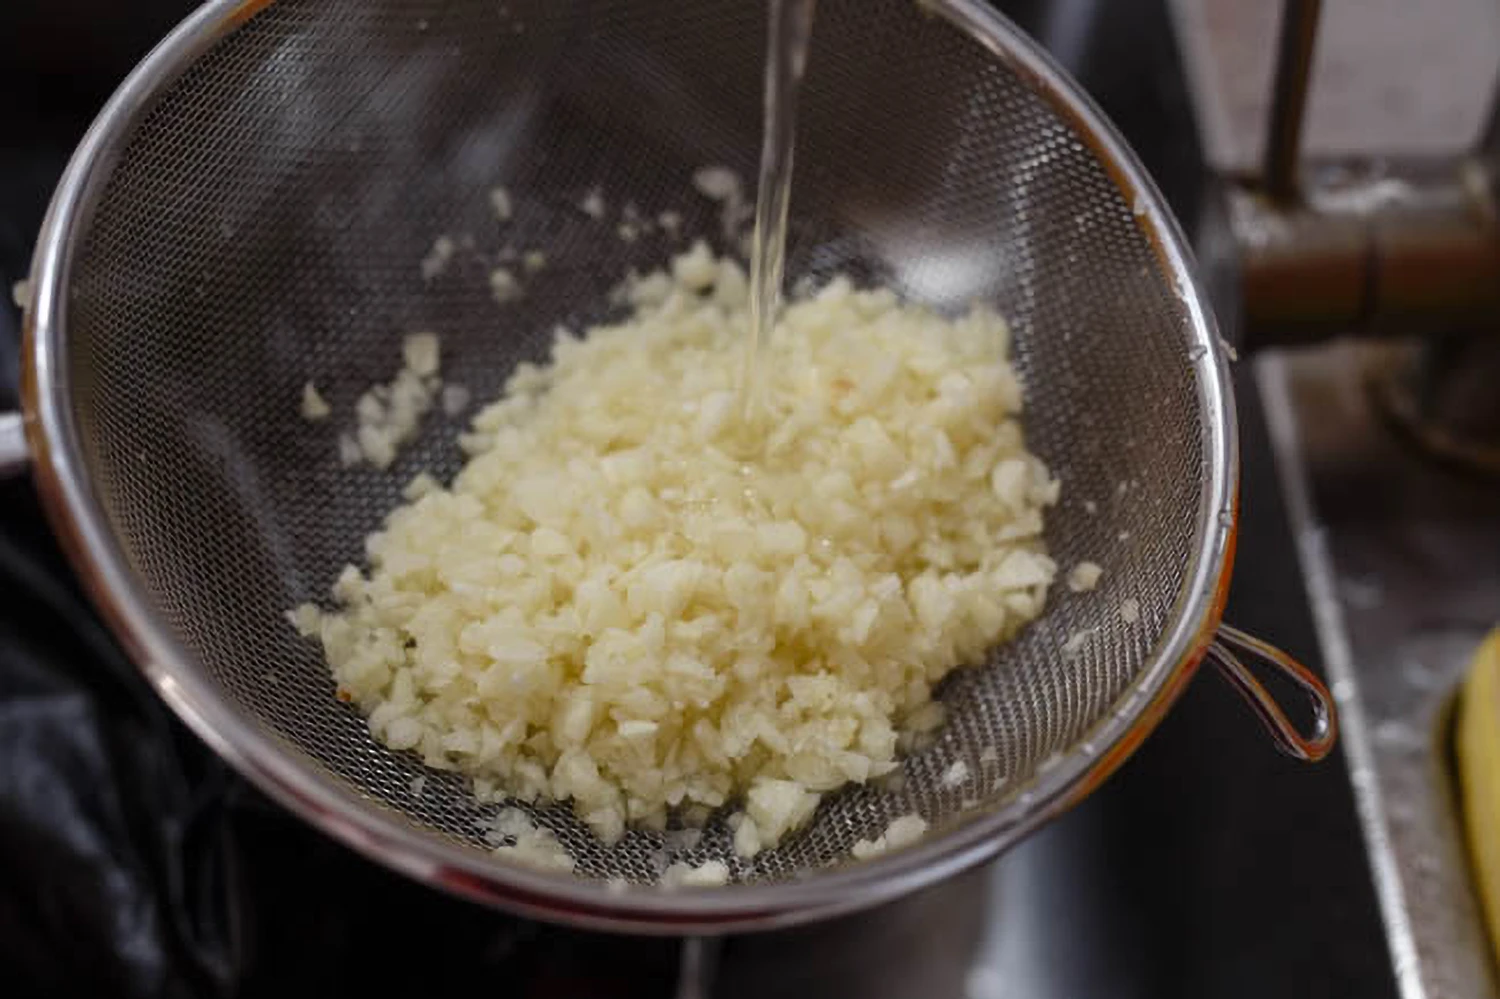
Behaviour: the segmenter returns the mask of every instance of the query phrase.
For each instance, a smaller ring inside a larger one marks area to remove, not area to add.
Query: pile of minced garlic
[[[601,840],[614,842],[631,823],[661,829],[671,811],[694,818],[733,802],[736,850],[749,857],[808,821],[822,795],[895,769],[899,732],[911,717],[932,715],[931,687],[957,665],[974,663],[1040,613],[1056,568],[1041,548],[1042,509],[1057,500],[1059,486],[1023,444],[1021,386],[1008,361],[1007,324],[982,307],[954,320],[840,279],[787,308],[765,357],[763,434],[748,453],[737,395],[749,319],[744,270],[699,245],[659,272],[628,283],[631,318],[577,335],[559,330],[549,365],[522,364],[461,440],[470,460],[447,489],[423,475],[367,545],[369,569],[346,568],[334,589],[338,612],[299,607],[292,620],[322,644],[342,692],[366,712],[376,739],[472,777],[480,800],[568,800]]]

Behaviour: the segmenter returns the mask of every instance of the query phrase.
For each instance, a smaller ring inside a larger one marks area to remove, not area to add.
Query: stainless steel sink
[[[1401,440],[1380,414],[1371,380],[1418,349],[1414,344],[1346,344],[1298,354],[1259,358],[1258,379],[1276,417],[1272,427],[1305,575],[1309,582],[1328,672],[1345,721],[1344,749],[1355,774],[1356,796],[1403,999],[1492,999],[1499,994],[1491,951],[1479,915],[1461,829],[1451,743],[1452,705],[1472,655],[1487,631],[1500,621],[1500,481],[1444,466]]]
[[[1156,734],[1102,790],[990,867],[877,911],[818,927],[725,941],[712,982],[714,996],[914,997],[986,999],[1384,998],[1398,993],[1344,755],[1309,768],[1278,757],[1217,676],[1199,676]],[[1163,5],[1063,2],[1001,4],[1056,54],[1096,97],[1140,154],[1191,232],[1209,195],[1181,68]],[[1245,364],[1237,377],[1244,465],[1242,530],[1228,618],[1283,645],[1318,669],[1320,648],[1255,379]]]
[[[1346,766],[1339,755],[1312,769],[1278,757],[1217,676],[1201,675],[1156,734],[1102,790],[990,867],[876,911],[809,929],[729,940],[721,953],[713,995],[728,997],[783,995],[876,999],[915,997],[985,999],[1167,999],[1395,996],[1396,989]],[[1243,532],[1231,608],[1233,616],[1316,663],[1318,644],[1276,480],[1254,383],[1239,378],[1246,464]]]

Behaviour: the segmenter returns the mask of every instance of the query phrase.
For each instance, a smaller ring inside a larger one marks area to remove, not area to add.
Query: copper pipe
[[[1284,203],[1296,198],[1301,139],[1322,0],[1286,0],[1283,7],[1277,58],[1274,73],[1271,117],[1267,139],[1263,175],[1264,189],[1273,201]]]
[[[1238,248],[1247,347],[1316,342],[1342,334],[1435,335],[1469,329],[1500,329],[1500,229],[1493,192],[1474,160],[1403,164],[1368,161],[1310,166],[1296,203],[1280,204],[1258,191],[1241,187],[1229,190],[1229,220]]]

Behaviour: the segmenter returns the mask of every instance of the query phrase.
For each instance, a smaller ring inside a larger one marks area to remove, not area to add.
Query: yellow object
[[[1460,701],[1456,738],[1459,774],[1462,790],[1462,805],[1470,852],[1479,894],[1494,948],[1500,953],[1500,629],[1496,629],[1481,645],[1470,668]]]

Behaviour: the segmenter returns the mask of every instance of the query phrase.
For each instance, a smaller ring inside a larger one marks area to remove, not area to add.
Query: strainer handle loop
[[[1320,761],[1329,753],[1336,741],[1338,728],[1336,711],[1331,694],[1321,680],[1306,667],[1284,651],[1225,623],[1220,623],[1216,641],[1209,647],[1208,654],[1219,668],[1221,674],[1247,702],[1265,727],[1278,749],[1292,758],[1308,762]],[[1249,657],[1275,669],[1307,694],[1313,713],[1313,726],[1310,735],[1304,735],[1288,717],[1275,698],[1254,675],[1240,656]]]

